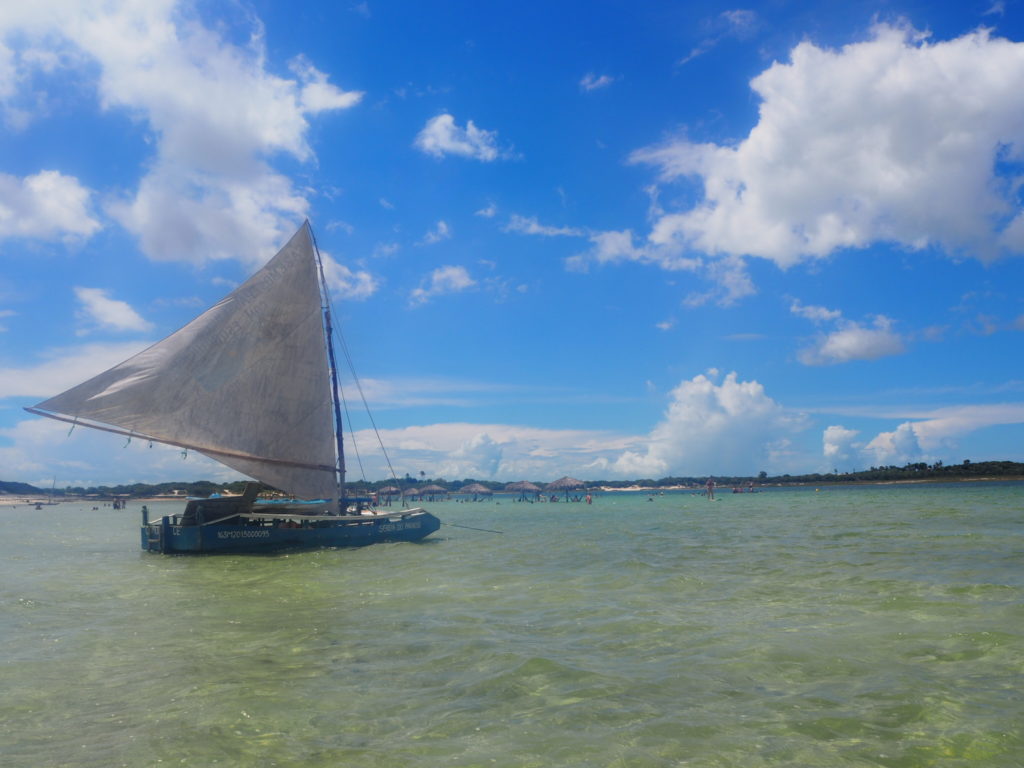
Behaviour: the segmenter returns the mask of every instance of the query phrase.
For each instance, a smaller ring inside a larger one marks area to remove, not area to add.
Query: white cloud
[[[566,268],[572,271],[586,272],[592,262],[600,265],[633,262],[655,266],[666,271],[686,271],[696,273],[708,281],[710,287],[704,290],[691,291],[682,302],[687,306],[694,307],[712,303],[722,306],[731,306],[740,299],[757,292],[742,258],[729,256],[714,260],[708,260],[684,255],[674,248],[651,242],[637,246],[632,230],[586,232],[592,245],[589,250],[566,259]]]
[[[78,347],[51,350],[45,353],[43,361],[35,365],[18,367],[0,367],[0,399],[11,397],[23,397],[44,399],[53,396],[126,360],[149,346],[152,342],[107,343],[89,344]]]
[[[437,243],[451,238],[452,234],[449,225],[443,220],[439,220],[433,229],[429,231],[425,234],[421,243],[429,245]]]
[[[20,179],[0,172],[0,238],[19,237],[53,240],[60,239],[71,240],[88,238],[102,226],[90,213],[90,192],[77,179],[52,170],[47,170]]]
[[[499,158],[496,132],[480,129],[476,127],[472,120],[468,121],[465,129],[458,127],[452,115],[445,113],[430,119],[415,139],[414,146],[427,154],[439,158],[449,155],[456,155],[489,163]]]
[[[794,299],[791,304],[790,311],[794,314],[816,322],[821,322],[834,321],[840,319],[843,314],[838,310],[831,310],[821,306],[805,305],[801,303],[798,299]]]
[[[855,442],[860,431],[848,429],[839,425],[834,425],[826,428],[823,434],[823,450],[825,458],[830,462],[836,465],[850,461],[857,453],[861,446]]]
[[[70,429],[68,424],[41,417],[30,417],[8,428],[0,428],[0,438],[5,438],[9,445],[0,445],[0,465],[13,476],[39,487],[48,487],[55,480],[58,487],[108,485],[139,482],[158,483],[183,477],[208,478],[216,482],[225,482],[241,478],[238,473],[195,452],[184,454],[180,449],[136,439],[128,441],[123,437],[81,427]]]
[[[564,236],[581,237],[587,235],[584,230],[572,227],[557,227],[541,225],[535,217],[525,217],[513,213],[503,231],[531,235],[550,236]]]
[[[144,319],[126,302],[111,298],[106,290],[79,286],[73,289],[80,306],[76,314],[84,326],[79,332],[80,334],[89,332],[95,328],[123,331],[147,331],[152,329],[152,324]]]
[[[325,253],[321,252],[324,269],[324,276],[329,289],[347,300],[362,300],[370,297],[378,290],[379,284],[377,280],[371,273],[364,270],[354,271],[348,267],[341,264]]]
[[[1001,425],[1024,423],[1024,403],[1001,403],[997,404],[965,405],[948,407],[935,410],[919,421],[914,422],[914,429],[922,446],[927,450],[933,451],[950,440],[983,428]]]
[[[852,461],[862,468],[868,465],[901,465],[911,462],[929,460],[942,456],[954,456],[958,450],[957,439],[977,431],[996,426],[1024,423],[1024,403],[1000,403],[996,404],[972,404],[944,407],[916,414],[913,420],[902,421],[894,430],[880,432],[867,442],[856,441],[860,433],[841,426],[831,426],[825,430],[823,438],[825,457],[831,462]]]
[[[593,73],[587,73],[581,80],[579,84],[580,89],[586,92],[589,92],[607,87],[614,82],[614,78],[607,75],[598,76]]]
[[[300,103],[304,112],[310,114],[337,109],[346,109],[360,103],[364,94],[356,91],[344,91],[327,82],[327,75],[317,70],[303,54],[289,62],[289,67],[299,78],[303,84],[300,93]]]
[[[392,256],[400,250],[400,245],[397,243],[377,243],[374,247],[372,254],[373,258],[386,258]]]
[[[872,465],[888,465],[892,464],[901,465],[924,458],[918,440],[914,425],[908,422],[900,425],[893,431],[880,433],[865,446],[863,450],[866,456],[870,457]]]
[[[854,321],[842,321],[839,329],[831,333],[819,336],[813,345],[800,351],[797,358],[806,365],[824,365],[844,363],[856,360],[872,360],[882,357],[902,354],[906,351],[902,337],[892,330],[892,321],[884,316],[876,316],[873,321],[874,327],[866,327]]]
[[[0,310],[0,321],[4,318],[15,316],[16,312],[12,310]],[[5,332],[9,329],[4,325],[0,324],[0,332]]]
[[[754,474],[762,470],[770,471],[785,463],[789,435],[803,430],[808,423],[805,417],[788,411],[766,394],[763,386],[756,381],[740,382],[736,373],[729,373],[719,386],[709,376],[701,375],[682,383],[672,391],[670,404],[662,420],[637,448],[623,452],[609,469],[624,477],[660,477],[673,475]]]
[[[503,446],[494,440],[485,432],[480,432],[465,442],[457,449],[448,454],[445,460],[437,467],[441,476],[455,478],[494,478],[500,469],[503,452]]]
[[[413,290],[410,296],[410,305],[415,306],[423,304],[438,296],[464,291],[476,285],[476,281],[472,279],[467,270],[461,266],[444,266],[433,270],[419,287]]]
[[[709,34],[694,47],[687,56],[683,57],[677,64],[681,66],[696,58],[709,52],[724,40],[729,38],[744,39],[750,36],[756,29],[759,23],[759,19],[756,12],[743,9],[726,10],[704,24]]]
[[[650,245],[636,245],[632,230],[588,232],[588,236],[592,246],[590,250],[567,259],[567,266],[578,271],[585,271],[591,262],[599,264],[612,264],[632,261],[657,266],[667,271],[697,271],[705,265],[700,259],[685,257],[676,252]]]
[[[24,5],[0,20],[0,40],[20,39],[23,48],[53,52],[61,65],[79,74],[97,72],[96,90],[103,109],[124,111],[150,128],[155,154],[135,193],[110,205],[110,214],[140,239],[144,252],[153,259],[195,261],[235,257],[256,265],[272,255],[305,215],[309,204],[288,178],[270,168],[269,159],[282,152],[302,161],[311,160],[307,116],[353,106],[361,94],[340,91],[300,55],[291,62],[298,79],[285,79],[267,71],[263,29],[252,17],[241,13],[208,27],[169,0],[145,3],[114,0],[98,5],[41,0]],[[0,77],[7,94],[29,85],[33,62],[46,59],[20,56],[15,59],[14,85],[0,63]],[[228,40],[241,26],[244,46]]]
[[[354,226],[348,222],[341,220],[331,220],[326,227],[327,231],[331,231],[340,230],[349,235],[354,234],[355,230]]]
[[[731,306],[739,300],[757,292],[748,274],[745,261],[738,257],[726,257],[703,264],[702,274],[713,284],[711,289],[701,292],[693,292],[684,299],[684,304],[688,306],[699,306],[712,301],[720,306]]]
[[[759,122],[745,139],[732,146],[677,139],[632,153],[632,162],[655,164],[665,182],[688,176],[702,183],[703,200],[688,210],[663,213],[653,225],[650,242],[677,250],[767,258],[784,267],[846,248],[862,248],[876,242],[891,242],[914,250],[937,245],[952,254],[990,259],[1005,251],[1024,251],[1024,218],[1013,181],[997,176],[994,169],[1004,160],[1019,162],[1024,153],[1024,103],[1019,97],[1019,84],[1024,78],[1024,44],[992,37],[983,29],[947,42],[929,43],[912,30],[878,24],[867,41],[828,51],[805,41],[794,48],[789,62],[774,64],[750,83],[761,100]]]
[[[562,430],[489,423],[485,424],[454,422],[379,431],[394,466],[415,476],[422,470],[430,477],[493,479],[508,481],[524,479],[549,480],[568,474],[586,479],[602,479],[609,461],[635,439],[612,433],[586,430]],[[357,443],[369,476],[388,476],[386,466],[376,450],[377,438],[373,430],[358,430],[352,437]]]
[[[497,212],[497,207],[492,201],[484,208],[480,209],[475,212],[475,215],[485,218],[493,218]]]

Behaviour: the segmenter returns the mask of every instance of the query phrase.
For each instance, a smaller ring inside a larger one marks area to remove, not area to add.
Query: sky
[[[219,300],[270,258],[308,217],[324,257],[335,311],[373,419],[353,407],[346,443],[349,478],[385,479],[390,473],[372,430],[375,425],[397,476],[508,481],[842,472],[909,463],[1024,459],[1024,2],[787,2],[452,2],[221,0],[39,0],[0,6],[0,479],[61,486],[237,478],[205,457],[40,419],[23,410],[141,351]],[[346,377],[346,396],[358,404],[358,388]]]

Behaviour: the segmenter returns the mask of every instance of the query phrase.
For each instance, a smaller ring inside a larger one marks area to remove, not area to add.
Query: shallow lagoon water
[[[147,766],[685,766],[979,766],[1024,766],[1024,484],[970,484],[803,489],[704,498],[686,493],[602,495],[591,505],[494,502],[428,504],[446,523],[503,530],[501,535],[448,526],[423,543],[255,556],[162,557],[138,549],[139,504],[122,511],[73,504],[0,510],[0,692],[0,763],[8,768]],[[154,515],[181,507],[152,504]]]

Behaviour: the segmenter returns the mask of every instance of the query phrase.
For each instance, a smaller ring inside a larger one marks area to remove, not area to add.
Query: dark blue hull
[[[359,518],[349,517],[294,526],[281,525],[274,522],[189,525],[180,525],[175,517],[167,516],[144,525],[141,530],[141,545],[144,550],[171,554],[176,553],[259,552],[286,549],[306,549],[332,547],[354,547],[386,542],[419,541],[440,528],[439,519],[422,509],[410,512]]]

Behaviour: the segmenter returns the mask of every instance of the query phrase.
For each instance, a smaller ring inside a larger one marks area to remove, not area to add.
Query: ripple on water
[[[713,504],[684,495],[599,497],[593,505],[448,504],[435,509],[447,521],[505,531],[499,536],[445,527],[431,543],[252,557],[168,558],[138,553],[136,519],[106,509],[85,515],[68,506],[4,519],[8,535],[0,539],[0,637],[6,652],[0,671],[0,750],[5,768],[95,767],[151,765],[254,766],[659,766],[953,766],[1007,768],[1024,753],[1020,713],[1024,712],[1024,491],[1019,487],[792,491],[728,496]]]

